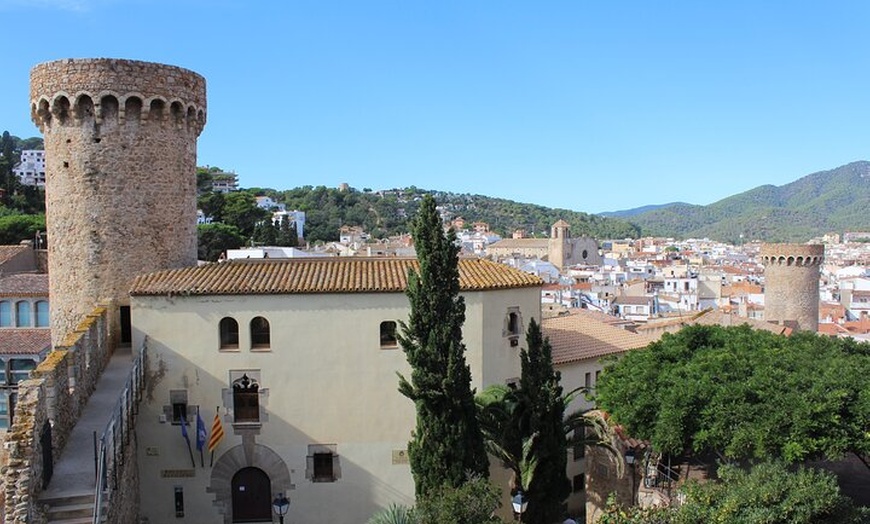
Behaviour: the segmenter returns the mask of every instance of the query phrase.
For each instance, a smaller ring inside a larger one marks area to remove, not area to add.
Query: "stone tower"
[[[824,245],[790,244],[764,244],[761,248],[761,259],[764,266],[765,284],[764,294],[765,298],[765,320],[800,330],[817,331],[819,315],[819,290],[820,268],[824,259]]]
[[[44,134],[46,157],[46,214],[48,238],[51,322],[53,342],[57,345],[99,302],[110,306],[114,341],[129,337],[129,284],[135,274],[196,264],[197,256],[196,213],[196,141],[206,122],[206,79],[192,71],[161,64],[111,59],[67,59],[39,64],[31,70],[31,118]]]

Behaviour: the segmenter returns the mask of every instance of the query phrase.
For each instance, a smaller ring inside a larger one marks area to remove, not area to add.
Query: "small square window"
[[[183,421],[186,425],[188,419],[187,390],[170,390],[171,422],[174,425],[180,425]]]
[[[336,482],[340,477],[339,455],[336,452],[336,445],[331,444],[327,445],[309,445],[308,448],[309,453],[307,459],[306,478],[314,482]]]

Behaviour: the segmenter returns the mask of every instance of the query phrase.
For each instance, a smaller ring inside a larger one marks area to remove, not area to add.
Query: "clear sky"
[[[0,129],[25,138],[39,133],[29,120],[29,69],[37,63],[64,58],[126,58],[179,65],[204,75],[208,82],[208,123],[199,141],[198,162],[238,172],[242,187],[350,186],[377,189],[408,186],[487,195],[590,213],[677,201],[706,204],[763,184],[783,185],[806,174],[866,158],[870,125],[870,1],[673,1],[347,0],[0,0],[3,50],[0,66]]]

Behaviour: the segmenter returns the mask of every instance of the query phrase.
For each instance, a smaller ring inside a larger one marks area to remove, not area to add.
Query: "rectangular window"
[[[574,476],[572,484],[573,484],[573,492],[575,493],[583,491],[585,488],[585,474],[581,473]]]
[[[175,425],[179,425],[183,422],[186,424],[189,419],[189,412],[187,402],[187,390],[170,390],[171,418],[171,423]]]
[[[31,370],[35,369],[36,365],[37,365],[35,361],[28,359],[12,359],[10,362],[10,384],[14,385],[28,378]]]
[[[592,387],[592,376],[591,372],[586,372],[584,378],[584,385],[586,389],[591,389]]]
[[[340,477],[339,457],[336,451],[337,447],[335,444],[321,445],[308,445],[309,454],[307,458],[306,477],[313,482],[336,482]]]
[[[595,383],[596,385],[598,381],[601,373],[601,371],[599,370],[595,372]]]

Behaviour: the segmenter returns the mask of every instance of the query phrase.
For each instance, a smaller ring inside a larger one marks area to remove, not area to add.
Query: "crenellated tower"
[[[206,122],[206,79],[192,71],[168,65],[117,59],[66,59],[40,64],[32,68],[30,90],[32,120],[44,134],[46,157],[46,214],[48,238],[51,322],[53,341],[57,345],[99,301],[111,306],[115,340],[129,337],[129,284],[135,274],[194,265],[197,259],[196,213],[196,141]]]
[[[764,292],[765,300],[765,320],[800,330],[817,331],[819,316],[819,291],[820,269],[824,259],[824,245],[792,244],[764,244],[761,248],[761,259],[764,266],[765,284]]]

